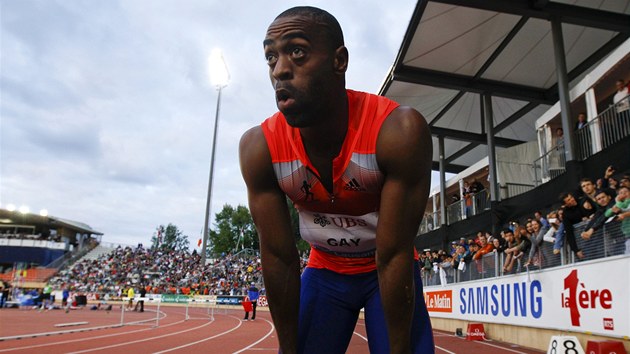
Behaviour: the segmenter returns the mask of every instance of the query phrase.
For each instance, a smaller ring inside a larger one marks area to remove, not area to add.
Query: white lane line
[[[83,328],[61,331],[47,332],[39,333],[35,333],[19,335],[4,337],[0,337],[0,341],[19,339],[32,338],[42,337],[46,336],[66,334],[83,332],[95,330],[114,328],[123,326],[119,323],[114,324],[100,326]],[[165,316],[159,318],[161,319],[165,318],[168,316],[163,312],[161,311],[159,312]],[[7,350],[0,350],[2,352]],[[135,322],[129,322],[132,323],[137,323]],[[151,309],[147,311],[152,311]]]
[[[436,345],[435,348],[436,348],[450,354],[457,354],[454,352],[452,352]]]
[[[233,318],[239,321],[237,326],[233,328],[210,337],[183,345],[177,347],[171,348],[159,352],[155,352],[152,354],[158,354],[165,353],[176,350],[184,348],[204,342],[213,339],[231,332],[237,329],[241,326],[243,322],[238,318],[234,316],[227,316]]]
[[[264,340],[272,334],[274,330],[274,326],[273,323],[265,319],[262,319],[270,325],[270,330],[267,334],[257,341],[246,347],[240,350],[233,353],[234,354],[238,354],[245,351],[250,349],[251,348]]]
[[[5,352],[19,350],[29,349],[43,347],[47,347],[57,345],[87,341],[98,339],[113,337],[117,336],[131,334],[151,330],[156,328],[145,328],[141,329],[127,332],[116,333],[98,336],[94,337],[82,338],[77,339],[46,343],[42,344],[34,345],[4,349],[0,350],[0,352]],[[161,326],[158,328],[163,328],[178,324],[186,321],[184,319],[179,321]]]
[[[133,344],[144,342],[157,339],[171,336],[191,331],[207,326],[213,322],[211,321],[202,325],[184,330],[176,332],[172,332],[164,335],[149,337],[143,339],[132,341],[119,343],[114,345],[92,348],[75,352],[67,353],[70,354],[76,354],[88,352],[101,350]]]
[[[366,341],[367,343],[368,339],[366,337],[356,332],[354,332],[352,333]]]
[[[519,351],[496,345],[491,344],[486,342],[487,341],[474,341],[477,343],[493,347],[501,349],[507,351],[513,352],[519,354],[528,354],[525,352]],[[463,340],[463,339],[457,336],[449,334],[443,334],[446,336],[458,338]]]
[[[155,329],[153,328],[145,328],[143,329],[119,333],[116,333],[92,337],[69,340],[54,342],[50,342],[42,344],[25,346],[20,347],[16,347],[4,349],[0,349],[0,352],[4,352],[20,350],[51,346],[56,345],[86,341],[97,339],[112,337],[122,335],[135,333]],[[52,332],[48,334],[39,334],[38,337],[47,335],[52,334],[65,334],[76,333],[79,331],[62,331],[58,332]],[[122,327],[118,324],[113,326],[92,327],[91,329],[104,329]],[[167,327],[184,322],[184,319],[176,322],[159,327],[160,328]],[[160,318],[163,318],[169,317],[165,312],[160,311],[164,316]]]
[[[483,341],[478,341],[478,343],[501,349],[503,350],[512,352],[520,354],[528,354],[524,352],[511,349],[500,346],[487,343]]]
[[[437,346],[434,346],[437,348],[447,353],[452,354],[456,354],[456,353],[449,351],[441,347]],[[368,340],[367,338],[356,332],[352,332],[367,342]]]

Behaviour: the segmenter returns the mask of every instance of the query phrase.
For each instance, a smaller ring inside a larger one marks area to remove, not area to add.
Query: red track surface
[[[104,311],[74,310],[67,313],[60,310],[41,312],[34,310],[2,309],[0,313],[0,338],[19,337],[0,341],[0,353],[83,353],[90,352],[113,353],[259,353],[278,353],[278,348],[276,335],[268,311],[259,311],[256,321],[242,322],[242,310],[216,310],[213,321],[203,309],[191,309],[189,314],[193,319],[185,320],[185,307],[161,307],[159,324],[156,328],[156,307],[148,306],[145,313],[125,312],[124,323],[140,321],[145,323],[120,326],[121,316],[119,308],[109,314]],[[517,353],[528,354],[541,352],[491,341],[483,342],[471,342],[447,333],[435,331],[436,353],[468,353],[472,354],[491,353]],[[356,354],[369,353],[363,320],[359,320],[347,353]],[[54,324],[88,322],[87,324],[55,328]]]

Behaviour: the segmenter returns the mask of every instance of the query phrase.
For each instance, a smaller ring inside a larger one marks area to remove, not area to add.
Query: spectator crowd
[[[451,242],[448,250],[435,250],[425,249],[418,257],[425,285],[436,285],[516,273],[525,270],[538,269],[561,264],[561,257],[585,260],[630,253],[630,175],[625,174],[615,177],[616,172],[613,166],[609,166],[600,179],[583,178],[576,190],[560,194],[557,206],[544,213],[540,211],[509,222],[506,227],[495,235],[488,231],[480,231],[471,237],[463,237]],[[570,253],[565,254],[565,243]]]
[[[130,288],[137,294],[143,289],[148,294],[221,295],[244,295],[251,283],[262,284],[262,276],[259,256],[244,254],[233,255],[227,254],[213,260],[203,267],[201,263],[201,257],[195,250],[191,252],[150,248],[145,248],[141,244],[136,247],[119,246],[112,251],[102,255],[95,259],[82,259],[67,269],[61,271],[49,281],[57,287],[67,287],[76,292],[98,294],[111,297],[127,297]]]

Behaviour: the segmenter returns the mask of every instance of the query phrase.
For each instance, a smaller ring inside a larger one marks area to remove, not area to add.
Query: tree
[[[235,208],[230,205],[226,204],[220,212],[215,215],[215,230],[211,230],[209,235],[210,243],[209,254],[233,253],[247,248],[259,250],[259,243],[252,217],[247,207],[240,205]]]
[[[211,230],[209,234],[209,255],[218,255],[222,253],[234,253],[244,249],[252,249],[259,251],[259,240],[252,217],[247,207],[240,205],[235,208],[230,205],[225,204],[221,212],[217,213],[215,217],[215,230]],[[291,222],[298,250],[304,252],[310,249],[310,245],[300,237],[298,214],[292,203],[287,199]]]
[[[184,235],[178,227],[170,223],[166,227],[159,225],[156,229],[156,231],[152,238],[152,247],[167,250],[188,251],[189,247],[189,243],[188,236]]]

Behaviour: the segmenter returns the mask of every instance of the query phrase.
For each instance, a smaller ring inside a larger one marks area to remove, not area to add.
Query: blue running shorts
[[[370,354],[390,353],[386,324],[382,307],[376,271],[354,275],[341,274],[325,269],[306,268],[302,274],[298,337],[298,352],[308,354],[314,353],[345,354],[356,325],[360,311],[363,307]],[[419,266],[414,262],[415,292],[415,305],[412,329],[412,353],[432,354],[435,350],[431,325],[424,299]]]

